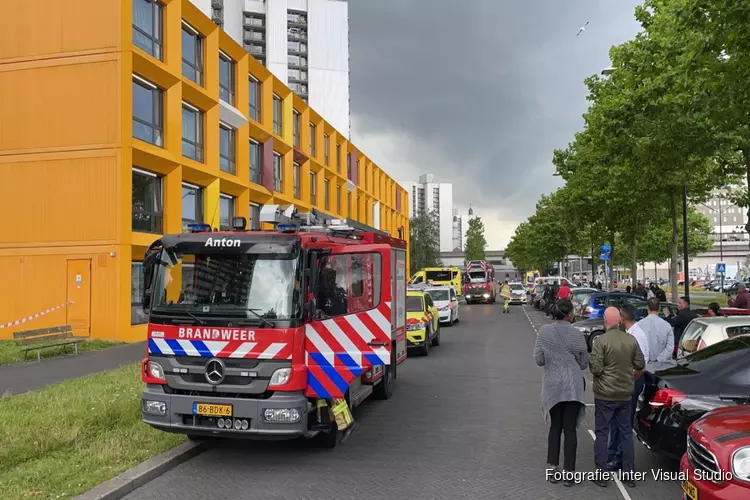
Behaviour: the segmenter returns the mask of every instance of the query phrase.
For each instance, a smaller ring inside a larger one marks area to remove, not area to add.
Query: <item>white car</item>
[[[510,304],[526,304],[527,300],[527,292],[523,284],[515,282],[513,283],[508,283],[511,290],[511,297]]]
[[[750,335],[750,316],[721,316],[719,317],[700,317],[693,320],[685,329],[681,338],[678,349],[677,358],[681,358],[727,339],[739,336],[746,336]]]
[[[431,296],[438,311],[440,323],[448,324],[450,326],[459,321],[459,304],[457,295],[453,286],[434,286],[423,289]]]

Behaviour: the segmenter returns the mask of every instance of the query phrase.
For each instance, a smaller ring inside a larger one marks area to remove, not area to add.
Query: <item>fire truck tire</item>
[[[396,371],[397,363],[396,365],[395,345],[391,354],[391,364],[384,366],[384,372],[383,381],[374,388],[373,393],[376,398],[382,400],[390,399],[393,394],[395,385]]]
[[[311,443],[313,447],[331,449],[337,446],[341,439],[342,433],[338,431],[336,423],[332,421],[331,428],[328,432],[321,432],[311,439]]]

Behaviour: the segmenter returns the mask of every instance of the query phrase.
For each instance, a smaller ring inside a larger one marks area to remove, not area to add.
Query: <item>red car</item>
[[[680,478],[682,482],[683,500],[750,500],[750,405],[740,405],[721,408],[710,412],[693,423],[688,432],[687,451],[681,460],[681,473]]]

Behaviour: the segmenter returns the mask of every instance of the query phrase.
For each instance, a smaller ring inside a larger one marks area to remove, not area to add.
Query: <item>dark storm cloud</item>
[[[356,119],[357,134],[386,133],[435,148],[441,161],[425,165],[409,148],[403,152],[419,171],[405,176],[389,170],[398,180],[408,180],[421,173],[434,173],[443,182],[453,182],[455,203],[485,206],[502,205],[505,213],[522,218],[532,213],[539,194],[553,190],[558,185],[551,162],[552,149],[565,146],[582,126],[581,115],[587,107],[584,78],[608,66],[608,48],[633,36],[639,28],[632,15],[637,0],[349,0],[351,55],[352,113]],[[577,30],[589,20],[587,31],[576,37]]]

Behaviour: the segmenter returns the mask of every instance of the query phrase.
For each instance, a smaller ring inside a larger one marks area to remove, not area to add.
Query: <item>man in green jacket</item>
[[[605,310],[604,319],[605,333],[594,340],[590,360],[590,369],[594,377],[593,390],[595,397],[595,461],[598,473],[607,469],[609,428],[611,420],[618,429],[622,447],[622,483],[629,487],[636,487],[633,479],[634,463],[634,449],[630,408],[632,395],[634,390],[634,380],[642,376],[645,366],[645,360],[636,339],[620,327],[621,316],[618,308],[610,307]],[[593,482],[599,486],[607,486],[605,475],[599,473]]]

